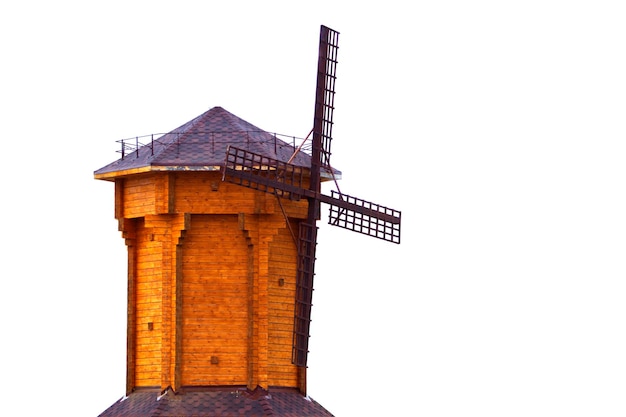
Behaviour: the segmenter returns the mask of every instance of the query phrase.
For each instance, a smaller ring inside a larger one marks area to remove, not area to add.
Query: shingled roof
[[[102,413],[99,417],[221,417],[263,417],[267,416],[282,417],[333,417],[333,415],[312,399],[301,394],[295,389],[280,389],[265,391],[259,388],[253,391],[242,388],[230,387],[232,388],[207,388],[180,394],[175,394],[168,390],[167,394],[159,396],[157,390],[143,390],[134,392],[118,401]]]
[[[208,171],[219,170],[224,161],[228,144],[276,159],[287,163],[301,143],[287,143],[276,135],[262,130],[220,107],[214,107],[199,116],[168,133],[154,139],[149,136],[136,140],[132,139],[121,141],[124,151],[122,158],[97,170],[94,174],[97,179],[109,179],[125,173],[134,173],[150,171],[177,170],[194,171]],[[311,156],[303,152],[298,152],[290,163],[307,168],[311,166]],[[335,175],[340,173],[336,170]]]

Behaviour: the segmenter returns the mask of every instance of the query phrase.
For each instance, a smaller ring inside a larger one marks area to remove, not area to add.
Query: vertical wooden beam
[[[269,338],[269,288],[268,284],[269,266],[269,253],[268,242],[272,237],[266,230],[267,226],[264,222],[262,231],[259,231],[259,243],[257,252],[258,262],[257,278],[258,296],[258,310],[257,321],[258,333],[257,340],[259,354],[258,361],[259,374],[258,378],[260,387],[268,390],[268,360]]]
[[[174,274],[174,322],[175,322],[173,339],[174,343],[173,349],[174,363],[173,381],[172,388],[176,393],[180,390],[182,383],[182,338],[183,316],[182,318],[183,307],[182,303],[183,299],[182,289],[183,289],[183,271],[182,267],[184,244],[184,239],[186,232],[191,226],[191,216],[188,212],[178,216],[176,220],[177,224],[175,228],[178,232],[175,236],[173,232],[173,238],[175,245]]]
[[[280,227],[284,227],[284,220],[282,216],[270,216],[263,214],[245,215],[239,214],[239,228],[245,230],[248,243],[248,295],[249,324],[248,331],[248,361],[249,365],[248,378],[248,388],[253,389],[259,386],[265,389],[269,389],[269,318],[270,314],[269,307],[269,280],[270,244]]]
[[[161,297],[161,313],[162,317],[161,338],[161,390],[162,392],[171,385],[172,344],[172,337],[174,324],[172,322],[172,300],[173,296],[172,283],[172,241],[171,236],[172,232],[171,221],[171,216],[161,215],[160,217],[164,222],[164,227],[159,231],[158,238],[160,240],[162,257],[161,266],[161,280],[162,284]]]
[[[249,236],[247,236],[247,292],[247,301],[248,329],[247,333],[248,337],[247,344],[247,387],[252,390],[256,388],[256,380],[255,375],[256,371],[254,322],[255,318],[254,287],[254,253],[255,247]]]
[[[115,193],[114,213],[114,217],[119,220],[123,219],[124,213],[124,200],[123,196],[124,180],[125,179],[117,178],[115,180],[114,194]]]
[[[126,395],[131,393],[135,386],[135,329],[136,317],[135,313],[136,297],[135,284],[136,270],[135,263],[136,245],[135,226],[134,222],[129,219],[120,219],[119,226],[123,234],[127,248],[128,259],[127,266],[127,277],[128,279],[127,286],[127,356]]]
[[[307,368],[305,367],[297,367],[298,377],[298,388],[301,393],[306,396],[307,394],[307,381],[306,372]]]
[[[175,191],[176,177],[175,173],[168,173],[167,178],[167,188],[168,186],[167,195],[167,213],[174,214],[175,210]]]
[[[155,202],[154,202],[157,214],[174,214],[175,199],[175,173],[167,173],[154,178],[155,188]]]
[[[247,321],[248,325],[247,330],[247,357],[246,361],[247,371],[247,388],[251,390],[255,389],[257,385],[257,371],[255,326],[254,325],[256,317],[255,294],[255,240],[247,227],[246,220],[246,215],[243,213],[238,213],[238,227],[244,234],[246,238],[247,248],[246,256],[247,286]]]

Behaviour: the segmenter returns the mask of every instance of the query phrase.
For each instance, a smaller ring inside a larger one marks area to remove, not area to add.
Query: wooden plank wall
[[[198,214],[235,214],[239,213],[254,214],[269,214],[285,212],[291,218],[306,218],[307,212],[306,200],[296,201],[281,199],[279,204],[275,196],[230,183],[222,182],[220,172],[164,172],[144,174],[116,180],[116,218],[135,218],[153,214],[191,213]]]
[[[124,204],[123,216],[126,218],[134,218],[143,216],[149,214],[155,214],[155,198],[156,194],[155,190],[156,186],[155,174],[149,175],[137,176],[124,179],[123,193],[122,197]]]
[[[239,228],[237,215],[191,215],[191,227],[186,234],[183,248],[182,325],[182,385],[246,385],[248,373],[247,351],[248,322],[246,241],[245,236]]]
[[[301,387],[302,371],[291,364],[291,350],[297,252],[290,230],[285,224],[284,213],[298,220],[306,217],[306,201],[278,200],[272,195],[221,182],[218,172],[164,172],[139,175],[116,180],[116,216],[127,230],[129,250],[129,287],[132,291],[129,308],[129,388],[154,386],[167,387],[210,385],[286,386]],[[297,232],[297,220],[292,220],[292,229]]]
[[[155,239],[151,228],[146,228],[143,219],[138,219],[136,223],[135,270],[135,317],[134,321],[135,329],[135,350],[134,354],[135,370],[134,382],[136,387],[160,386],[161,380],[161,352],[162,306],[161,302],[162,296],[161,267],[161,243]]]
[[[268,350],[269,386],[297,387],[298,368],[291,364],[292,348],[292,336],[293,328],[297,250],[290,231],[286,227],[279,230],[278,234],[273,240],[270,246],[268,290],[269,294],[269,337]],[[292,222],[292,230],[298,230],[296,222]]]

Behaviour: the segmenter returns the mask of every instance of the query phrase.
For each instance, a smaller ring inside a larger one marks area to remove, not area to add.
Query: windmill
[[[330,196],[321,193],[321,173],[332,176],[334,171],[330,163],[339,32],[322,25],[320,31],[319,53],[313,129],[312,134],[311,166],[308,178],[301,167],[233,146],[228,147],[222,171],[222,180],[257,190],[275,194],[279,200],[284,197],[293,200],[308,199],[308,212],[306,221],[300,223],[298,235],[294,237],[298,251],[292,354],[292,363],[305,368],[307,363],[317,239],[317,222],[320,218],[321,202],[329,205],[329,224],[394,243],[400,244],[401,212],[387,207],[333,190]]]

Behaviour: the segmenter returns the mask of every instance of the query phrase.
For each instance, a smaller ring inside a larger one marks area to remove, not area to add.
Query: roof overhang
[[[100,173],[94,173],[94,179],[113,181],[117,178],[152,172],[191,171],[203,172],[220,171],[221,166],[217,165],[195,166],[159,166],[151,165],[142,167],[123,170]]]
[[[222,170],[220,165],[174,165],[170,166],[156,165],[149,165],[149,166],[99,173],[94,173],[94,178],[100,180],[113,181],[117,178],[153,172],[213,172]],[[341,179],[341,172],[336,169],[334,175],[326,171],[322,171],[320,174],[322,181],[339,180]]]

